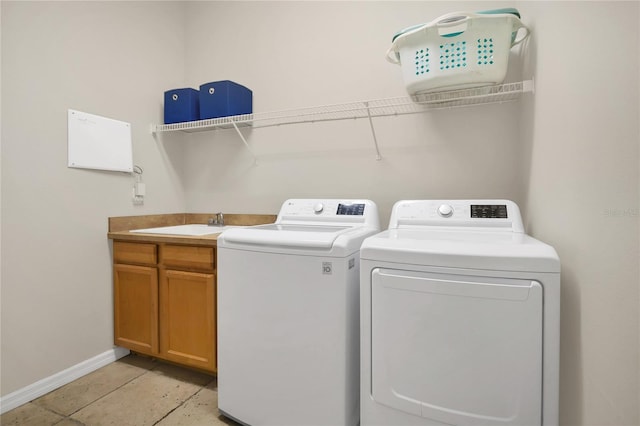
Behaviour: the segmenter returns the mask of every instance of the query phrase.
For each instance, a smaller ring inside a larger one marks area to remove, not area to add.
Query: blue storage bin
[[[204,84],[200,86],[200,119],[206,119],[247,114],[252,114],[252,91],[244,86],[229,80],[224,80]]]
[[[164,94],[164,123],[167,124],[199,120],[200,119],[199,104],[199,95],[197,90],[192,88],[183,88],[166,91]]]

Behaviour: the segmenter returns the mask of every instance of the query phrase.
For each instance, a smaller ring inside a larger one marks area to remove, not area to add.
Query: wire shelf
[[[507,102],[517,100],[523,93],[534,92],[533,79],[520,82],[460,90],[415,95],[410,97],[402,97],[363,101],[270,112],[265,112],[171,124],[151,125],[152,133],[179,131],[186,132],[197,132],[218,129],[227,129],[250,126],[254,128],[258,128],[293,124],[366,118],[392,116],[421,113],[439,109],[454,108],[474,105]]]

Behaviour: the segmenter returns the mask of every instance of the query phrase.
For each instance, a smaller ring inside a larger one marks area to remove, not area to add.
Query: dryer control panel
[[[460,227],[488,229],[494,230],[499,229],[513,232],[524,233],[524,228],[518,206],[510,200],[403,200],[396,203],[393,208],[389,228],[391,229],[403,227]]]

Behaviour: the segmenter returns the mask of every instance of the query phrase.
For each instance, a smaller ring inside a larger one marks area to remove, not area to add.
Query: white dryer
[[[359,419],[359,252],[363,239],[380,231],[377,206],[368,200],[291,199],[283,203],[275,224],[226,230],[218,239],[218,408],[225,415],[247,425],[307,425],[356,426]]]
[[[361,425],[461,425],[485,425],[552,426],[558,424],[560,262],[554,248],[525,234],[519,209],[513,202],[504,200],[415,200],[397,202],[393,208],[388,230],[366,239],[361,250]]]

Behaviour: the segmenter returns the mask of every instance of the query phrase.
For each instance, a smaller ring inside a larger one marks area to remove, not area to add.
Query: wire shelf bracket
[[[243,135],[234,121],[232,119],[231,123],[233,127],[244,144],[247,150],[250,152],[254,159],[254,164],[258,165],[257,164],[257,158],[255,154],[251,148]]]
[[[381,157],[379,149],[376,135],[370,110],[368,101],[364,103],[367,109],[367,113],[369,122],[371,128],[373,140],[376,152],[376,160],[381,160]]]

